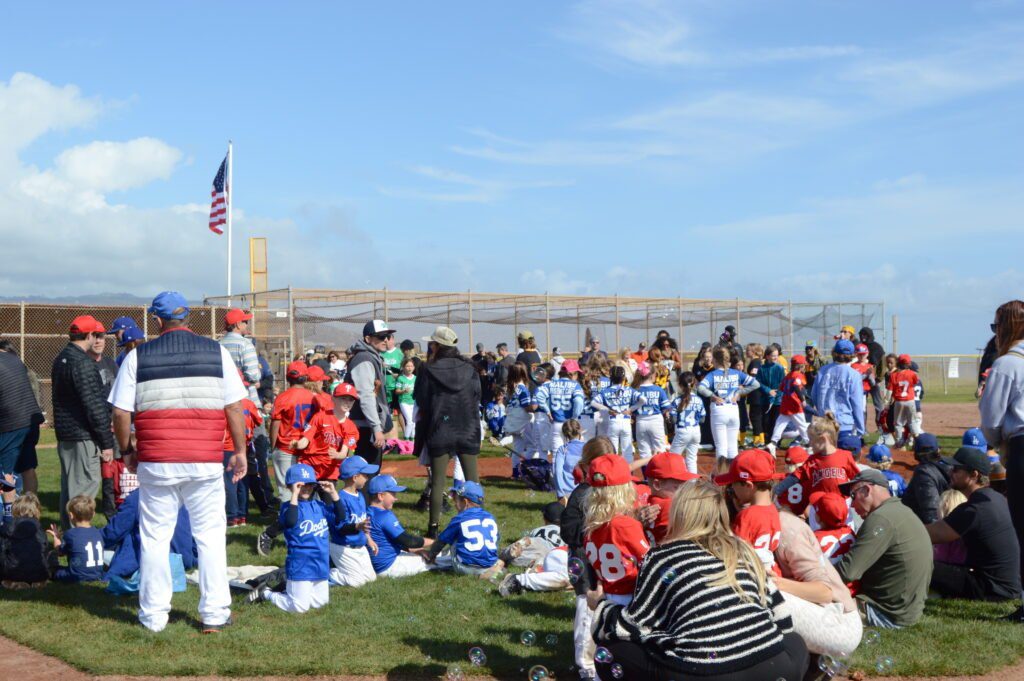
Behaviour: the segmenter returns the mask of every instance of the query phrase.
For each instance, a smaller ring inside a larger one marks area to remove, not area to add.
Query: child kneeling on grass
[[[68,556],[68,566],[57,570],[54,576],[57,581],[78,582],[104,581],[104,545],[102,531],[92,526],[92,522],[95,512],[95,500],[85,495],[80,495],[73,498],[67,503],[66,508],[72,527],[62,534],[55,525],[48,532],[53,539],[54,547],[60,556]]]
[[[461,488],[453,488],[450,492],[453,498],[457,513],[424,557],[427,562],[436,564],[440,569],[450,569],[457,574],[479,576],[498,562],[498,545],[499,535],[497,523],[492,514],[482,508],[484,497],[483,487],[478,482],[466,481]],[[452,548],[450,556],[440,556],[441,551],[449,544]]]
[[[287,545],[285,572],[287,581],[285,593],[275,593],[265,586],[251,592],[248,598],[250,602],[269,601],[286,612],[304,613],[311,609],[325,606],[329,601],[328,577],[330,566],[328,529],[344,516],[344,508],[332,481],[318,482],[313,468],[305,464],[294,464],[286,472],[285,484],[291,489],[291,498],[281,511],[280,522]],[[327,495],[334,504],[330,506],[313,496],[318,490]]]
[[[421,555],[433,544],[433,540],[408,533],[391,509],[397,499],[396,494],[407,489],[389,475],[377,475],[366,485],[371,503],[368,509],[370,521],[370,538],[376,543],[378,550],[370,559],[377,576],[397,578],[419,574],[429,569]]]
[[[11,502],[11,517],[0,529],[0,583],[4,588],[13,589],[36,588],[46,584],[57,567],[56,553],[51,549],[39,521],[41,514],[41,506],[38,498],[34,493],[28,492]]]
[[[344,510],[343,523],[353,531],[344,533],[338,528],[331,527],[330,557],[333,567],[328,578],[333,585],[359,587],[377,578],[370,556],[378,553],[378,546],[370,536],[370,526],[365,499],[361,491],[367,482],[368,476],[379,472],[379,466],[370,464],[360,456],[351,456],[341,461],[340,475],[344,485],[339,494]]]

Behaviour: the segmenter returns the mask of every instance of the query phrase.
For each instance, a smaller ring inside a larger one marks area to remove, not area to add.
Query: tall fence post
[[[791,354],[796,352],[794,333],[793,306],[791,298],[788,302],[789,330],[789,336],[790,352]]]
[[[621,348],[620,335],[620,319],[619,296],[616,292],[615,297],[615,330],[616,346],[615,350],[617,354]]]
[[[577,352],[581,354],[582,352],[581,332],[580,319],[580,308],[577,304],[576,311],[577,309],[576,319],[577,341]]]
[[[215,339],[216,335],[216,306],[210,306],[210,337]],[[230,305],[230,298],[229,303]]]
[[[472,300],[472,291],[468,289],[467,294],[468,326],[469,334],[469,346],[470,348],[474,347],[474,332],[473,323]]]
[[[288,353],[285,364],[287,365],[295,354],[294,350],[295,336],[295,320],[293,294],[292,288],[289,284],[288,291],[288,312],[289,326],[288,349]]]
[[[678,345],[680,353],[683,353],[685,348],[683,334],[684,336],[684,328],[682,307],[682,298],[678,296],[677,303],[678,329]]]
[[[843,325],[843,313],[842,304],[841,301],[838,305],[839,328],[841,329]]]
[[[893,353],[898,355],[899,341],[899,336],[898,315],[893,315],[892,318],[893,346]]]
[[[944,395],[948,394],[947,377],[948,377],[947,364],[947,357],[940,357],[940,369],[942,373],[943,389]]]
[[[515,347],[518,347],[518,301],[514,301],[514,327],[515,343]]]
[[[26,361],[25,346],[25,335],[26,331],[25,326],[26,317],[25,310],[25,301],[21,301],[20,306],[20,331],[19,354],[20,359],[24,362]]]
[[[548,292],[546,290],[545,295],[545,324],[546,346],[546,352],[550,358],[551,355],[551,346],[552,348],[550,330],[550,305]]]
[[[383,321],[390,326],[391,322],[389,316],[389,293],[388,288],[386,285],[383,290],[384,299],[383,300]]]
[[[888,346],[888,335],[886,332],[886,325],[885,304],[884,299],[881,304],[881,313],[882,335],[882,344],[883,348]]]

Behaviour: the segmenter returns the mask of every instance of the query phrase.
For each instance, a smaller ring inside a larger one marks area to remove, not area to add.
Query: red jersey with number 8
[[[586,536],[585,550],[588,561],[593,568],[605,593],[620,595],[632,595],[641,564],[650,547],[640,522],[634,518],[626,516],[616,516],[609,522],[597,528]]]

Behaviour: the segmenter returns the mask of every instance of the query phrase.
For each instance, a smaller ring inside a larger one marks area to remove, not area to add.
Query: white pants
[[[291,492],[285,484],[285,479],[288,468],[298,462],[298,458],[295,456],[277,449],[273,449],[271,456],[275,480],[279,497],[283,503],[287,503],[291,497]]]
[[[547,414],[541,413],[534,414],[534,441],[533,445],[535,452],[532,458],[545,458],[550,451],[552,440],[553,423],[549,418]]]
[[[553,453],[566,443],[561,429],[565,422],[550,422],[550,438],[548,447],[548,451]]]
[[[394,563],[386,570],[378,574],[379,577],[398,578],[417,575],[428,571],[429,568],[423,559],[418,555],[406,552],[402,552],[397,557]]]
[[[792,415],[779,414],[772,434],[770,440],[773,443],[778,444],[786,431],[794,429],[798,432],[798,436],[801,441],[806,441],[808,437],[808,425],[804,412],[800,412]]]
[[[594,417],[595,425],[595,432],[597,436],[606,436],[607,432],[607,424],[609,419],[605,413],[600,411],[595,411]]]
[[[633,461],[633,445],[631,427],[631,422],[629,418],[615,417],[617,418],[608,418],[606,422],[606,435],[611,441],[617,452],[630,463]]]
[[[794,631],[802,637],[811,653],[832,655],[843,654],[850,655],[860,644],[863,631],[863,626],[859,613],[855,610],[845,614],[839,602],[822,605],[810,602],[788,593],[781,592],[792,617]]]
[[[400,403],[399,406],[404,422],[404,436],[406,440],[413,440],[415,437],[415,403],[411,404]]]
[[[579,419],[581,427],[582,440],[587,441],[597,436],[597,423],[594,415],[581,415]]]
[[[701,434],[699,425],[691,427],[677,427],[670,449],[671,452],[685,455],[686,465],[688,471],[692,473],[697,473],[697,463]]]
[[[641,458],[646,458],[666,450],[666,437],[663,417],[658,414],[647,416],[638,416],[636,423],[636,437],[637,455]]]
[[[359,587],[376,580],[376,575],[371,562],[368,547],[349,547],[332,543],[329,546],[331,562],[333,566],[329,574],[329,580],[331,584],[340,586]]]
[[[535,414],[529,414],[529,421],[520,433],[513,435],[513,446],[512,461],[513,471],[518,466],[523,459],[533,459],[539,457],[539,449],[536,445],[536,422],[539,417]]]
[[[139,486],[139,524],[141,552],[140,563],[139,620],[148,629],[158,632],[165,628],[171,607],[172,581],[169,557],[171,539],[177,523],[179,509],[183,504],[189,512],[192,532],[198,549],[200,599],[198,608],[201,621],[206,625],[224,624],[230,616],[231,597],[227,576],[225,492],[222,473],[215,477],[163,485],[144,483]]]
[[[271,592],[268,596],[268,600],[279,608],[287,612],[302,614],[312,609],[323,607],[329,603],[329,584],[327,580],[310,581],[306,580],[297,581],[287,580],[285,593]]]
[[[734,459],[738,453],[739,413],[738,405],[729,403],[718,405],[712,401],[711,408],[710,423],[715,447],[716,457],[721,458]]]
[[[596,676],[594,664],[594,656],[596,649],[591,630],[593,614],[588,605],[586,595],[577,595],[575,599],[575,612],[573,630],[575,661],[578,668]]]
[[[532,591],[556,591],[564,589],[570,585],[567,567],[569,553],[565,550],[552,550],[544,557],[541,571],[528,571],[515,577],[524,589]]]

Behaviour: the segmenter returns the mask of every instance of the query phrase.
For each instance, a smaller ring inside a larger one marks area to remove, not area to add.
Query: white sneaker
[[[776,454],[777,445],[773,442],[769,442],[767,446],[766,447],[767,451],[773,456],[777,455]]]

